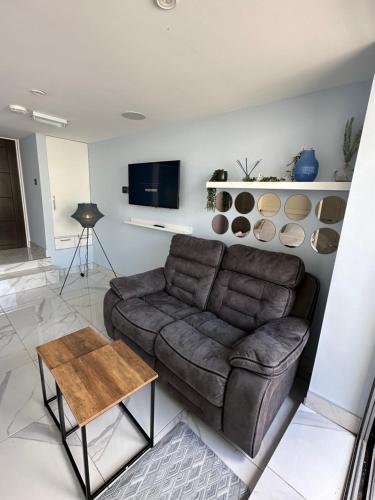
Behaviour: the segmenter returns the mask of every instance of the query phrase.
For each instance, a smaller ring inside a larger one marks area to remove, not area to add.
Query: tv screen
[[[159,162],[132,164],[128,164],[129,192],[129,204],[177,209],[179,206],[179,177],[180,161],[166,161]]]

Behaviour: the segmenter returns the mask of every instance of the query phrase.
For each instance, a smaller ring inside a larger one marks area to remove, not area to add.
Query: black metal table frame
[[[151,382],[150,415],[150,436],[147,433],[128,409],[122,401],[118,405],[126,416],[128,416],[132,422],[146,440],[148,444],[119,469],[115,473],[93,492],[91,492],[86,429],[86,425],[81,427],[81,434],[85,481],[83,480],[69,447],[66,439],[69,435],[78,430],[79,426],[75,426],[66,432],[65,423],[65,419],[63,407],[63,395],[57,383],[56,384],[56,395],[47,399],[42,359],[38,354],[38,358],[41,380],[43,399],[44,403],[55,423],[61,433],[62,442],[82,490],[87,500],[91,500],[95,498],[103,492],[107,488],[145,453],[154,446],[154,420],[155,398],[155,380]],[[57,399],[59,419],[57,419],[50,406],[50,403]]]

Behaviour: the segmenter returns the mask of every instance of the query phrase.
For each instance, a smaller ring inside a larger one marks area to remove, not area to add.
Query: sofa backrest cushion
[[[207,309],[235,327],[250,331],[271,320],[286,316],[291,312],[295,298],[295,291],[304,276],[304,262],[296,256],[281,253],[262,250],[242,245],[234,245],[226,250],[221,267],[211,292]]]
[[[206,308],[208,298],[223,257],[225,245],[219,241],[202,239],[183,235],[175,235],[172,239],[169,255],[165,265],[166,291],[170,294],[188,304],[194,305],[203,310]]]

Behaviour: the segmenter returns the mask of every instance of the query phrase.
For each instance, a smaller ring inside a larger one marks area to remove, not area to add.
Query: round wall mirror
[[[227,217],[223,216],[225,215],[217,214],[212,220],[212,228],[214,232],[218,234],[222,234],[226,233],[229,227],[229,223]]]
[[[311,210],[311,203],[309,198],[305,195],[292,195],[286,201],[284,210],[287,217],[292,220],[301,220],[307,217]]]
[[[261,196],[258,201],[258,209],[262,216],[271,217],[277,214],[280,209],[281,203],[279,198],[276,194],[272,193],[268,193]]]
[[[238,237],[242,238],[246,236],[250,233],[251,226],[249,221],[247,218],[243,217],[236,217],[233,221],[231,226],[233,234]]]
[[[288,223],[282,227],[279,234],[279,238],[283,245],[287,247],[293,248],[298,247],[304,242],[305,237],[305,233],[303,228],[299,224],[293,223]]]
[[[217,192],[215,199],[215,205],[217,210],[221,212],[225,212],[229,210],[231,208],[232,204],[232,199],[231,194],[225,191],[223,191],[218,193]]]
[[[252,194],[247,192],[243,192],[239,194],[238,194],[235,200],[235,207],[238,212],[242,214],[246,214],[252,211],[254,207],[255,203],[255,202],[254,198]]]
[[[336,196],[327,196],[318,202],[316,206],[315,211],[317,217],[322,223],[327,224],[334,224],[340,222],[344,218],[346,207],[346,202],[343,198]]]
[[[262,242],[267,242],[271,241],[274,237],[276,233],[276,229],[274,225],[271,221],[265,219],[261,219],[255,223],[253,231],[256,238],[257,239]]]
[[[328,254],[332,253],[336,251],[338,247],[340,236],[336,231],[330,228],[322,228],[315,230],[310,239],[311,245],[314,250],[315,251],[320,254]]]

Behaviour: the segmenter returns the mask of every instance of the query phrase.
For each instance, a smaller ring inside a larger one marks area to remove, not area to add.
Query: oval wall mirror
[[[299,195],[293,195],[288,198],[285,204],[284,210],[287,217],[292,220],[301,220],[307,217],[311,210],[311,201],[306,195],[302,195],[298,194]]]
[[[263,216],[267,217],[271,217],[277,214],[280,209],[281,203],[279,198],[276,194],[272,193],[266,193],[259,198],[258,203],[258,210],[261,214]]]
[[[249,221],[247,218],[243,217],[236,217],[233,221],[231,226],[233,234],[238,237],[242,238],[246,236],[250,233],[251,226]]]
[[[314,250],[315,251],[320,254],[328,254],[332,253],[336,251],[338,247],[340,236],[338,232],[330,228],[321,228],[315,230],[310,239],[311,245]]]
[[[256,238],[257,239],[262,242],[267,242],[271,241],[274,237],[276,233],[276,229],[273,223],[270,221],[266,219],[261,219],[255,223],[253,231]]]
[[[305,233],[303,228],[299,224],[293,223],[288,223],[282,227],[279,234],[279,238],[282,244],[287,247],[292,248],[299,247],[304,241],[305,237]]]
[[[232,204],[232,197],[229,192],[223,191],[218,193],[217,192],[215,199],[215,205],[217,210],[221,212],[226,212],[231,208]]]
[[[240,192],[242,193],[238,194],[235,200],[235,207],[238,212],[242,214],[246,214],[252,211],[254,207],[255,203],[255,202],[254,198],[252,194],[247,192]]]
[[[345,214],[346,206],[346,201],[342,198],[338,196],[327,196],[318,202],[316,206],[315,211],[317,217],[322,223],[327,224],[334,224],[339,222],[343,220]]]
[[[219,214],[212,219],[212,228],[214,232],[218,234],[222,234],[226,233],[229,227],[229,222],[226,216]]]

